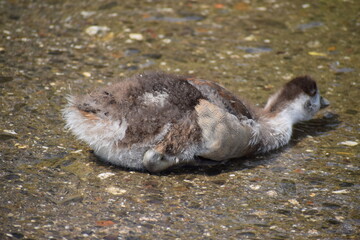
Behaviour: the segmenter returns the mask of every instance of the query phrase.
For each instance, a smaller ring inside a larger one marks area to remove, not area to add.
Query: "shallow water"
[[[299,1],[272,0],[260,1],[164,1],[99,1],[20,1],[0,1],[0,150],[0,239],[7,239],[237,239],[358,239],[360,229],[359,170],[359,128],[360,4],[356,1]],[[298,125],[292,142],[287,147],[264,156],[230,162],[228,166],[200,169],[185,168],[158,175],[128,171],[98,162],[87,146],[65,131],[60,111],[66,102],[65,98],[68,93],[80,93],[139,72],[158,69],[171,72],[188,74],[218,82],[236,94],[262,105],[270,94],[292,77],[307,74],[317,79],[322,94],[331,101],[331,106],[322,112],[312,121]]]

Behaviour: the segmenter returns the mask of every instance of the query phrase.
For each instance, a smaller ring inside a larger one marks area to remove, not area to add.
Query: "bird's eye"
[[[312,104],[310,100],[308,100],[307,102],[306,100],[305,107],[307,108],[311,108]]]

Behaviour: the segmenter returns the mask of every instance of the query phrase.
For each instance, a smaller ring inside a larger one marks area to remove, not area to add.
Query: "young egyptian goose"
[[[68,104],[63,112],[67,127],[80,139],[88,143],[94,150],[95,154],[105,161],[124,167],[137,170],[147,170],[151,172],[158,172],[179,165],[205,165],[219,163],[224,160],[241,157],[253,153],[264,153],[282,146],[288,143],[292,134],[292,127],[295,123],[311,119],[320,109],[329,105],[328,101],[321,97],[315,81],[308,76],[298,77],[285,84],[283,88],[269,98],[265,108],[261,109],[248,104],[213,82],[162,73],[149,73],[138,75],[107,87],[96,90],[85,96],[70,96]]]

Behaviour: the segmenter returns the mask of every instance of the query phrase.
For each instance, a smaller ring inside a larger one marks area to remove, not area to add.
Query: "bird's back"
[[[211,141],[227,140],[229,122],[233,123],[239,120],[253,119],[253,115],[243,103],[230,93],[215,83],[162,73],[148,73],[138,75],[104,88],[94,91],[87,95],[80,97],[73,97],[64,111],[64,115],[67,121],[67,125],[79,138],[88,142],[98,155],[104,159],[118,165],[140,169],[144,168],[142,162],[145,152],[152,148],[157,154],[162,154],[175,161],[182,159],[188,163],[197,155],[208,157],[214,156],[214,160],[220,160],[228,158],[226,154],[222,157],[219,149],[208,149],[215,145]],[[245,137],[243,147],[236,146],[240,151],[246,144],[250,132],[245,128]],[[227,146],[231,148],[231,142],[223,142],[220,146]],[[216,120],[209,125],[204,119],[212,119]],[[220,114],[221,118],[217,118],[216,114]],[[209,135],[205,140],[204,135]],[[235,138],[233,142],[239,142]],[[217,129],[216,134],[212,131]]]

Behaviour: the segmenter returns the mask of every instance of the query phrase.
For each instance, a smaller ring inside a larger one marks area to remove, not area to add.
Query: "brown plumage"
[[[87,95],[69,98],[69,103],[63,112],[69,129],[79,138],[87,142],[99,157],[114,164],[129,168],[154,172],[161,171],[173,166],[188,164],[193,165],[208,164],[212,161],[201,160],[205,158],[218,163],[226,159],[244,156],[253,152],[265,152],[285,144],[290,140],[292,126],[294,122],[308,119],[319,110],[321,101],[315,81],[308,77],[302,77],[296,78],[285,85],[280,91],[270,98],[265,109],[258,109],[241,100],[227,90],[212,82],[181,76],[162,73],[146,73],[135,76],[107,87],[96,90]]]

